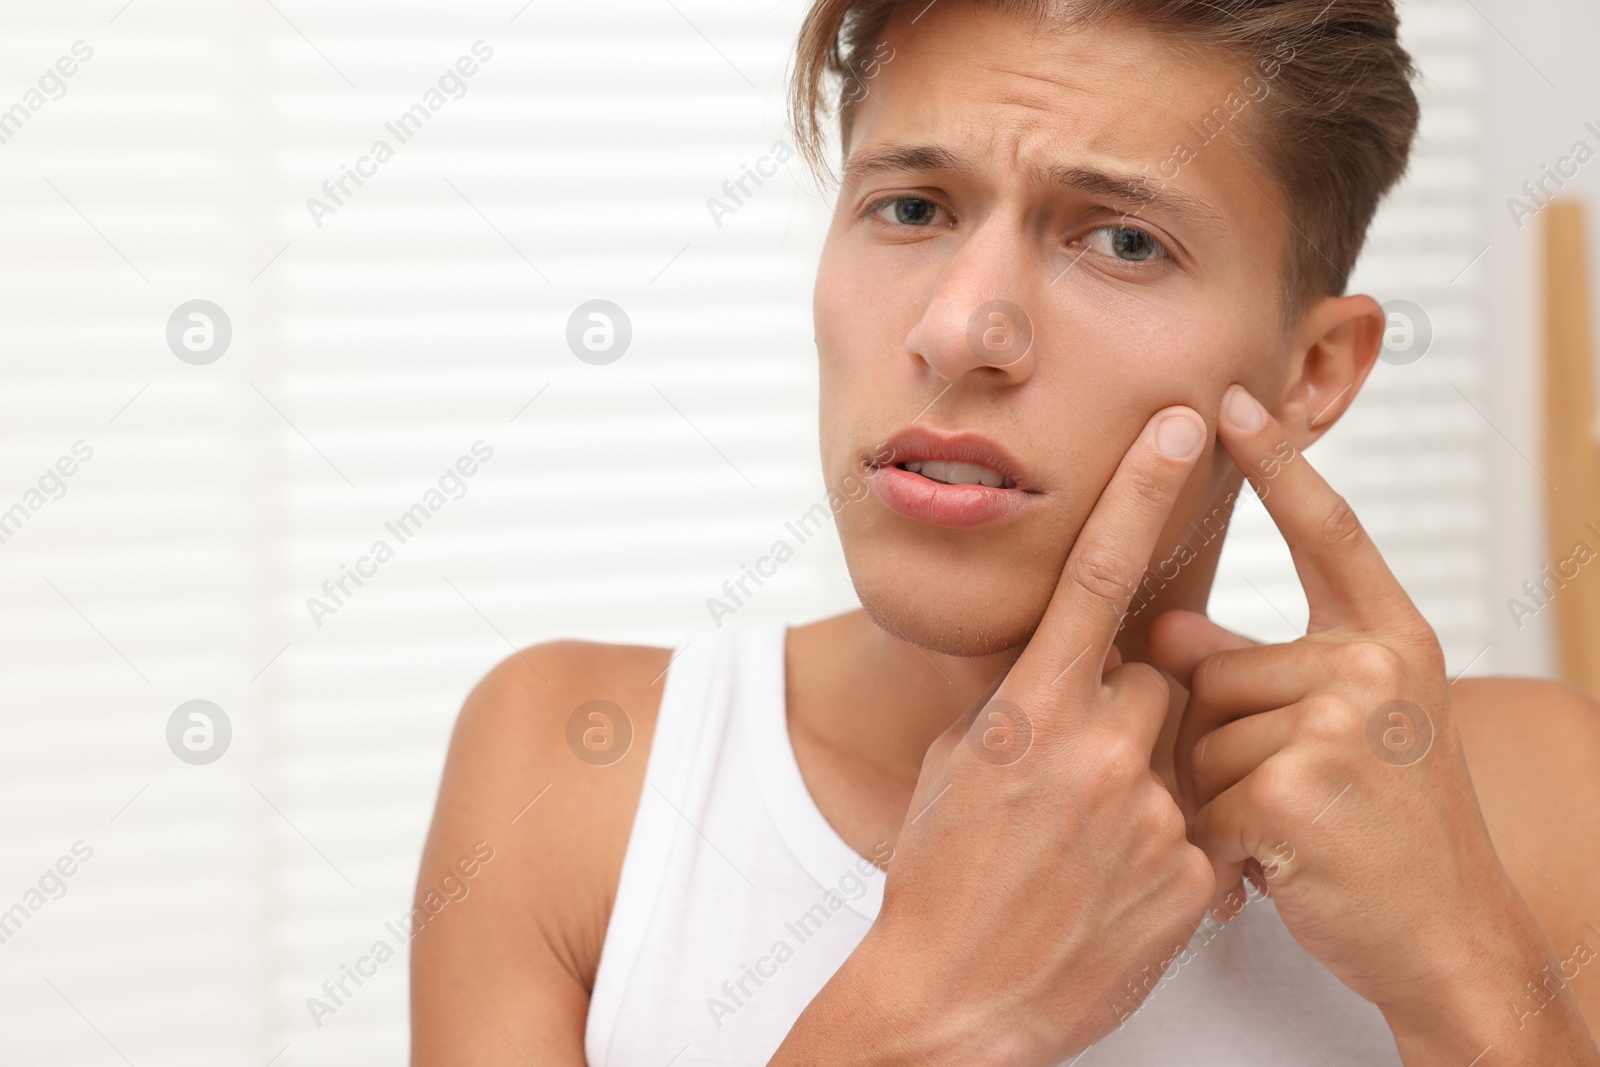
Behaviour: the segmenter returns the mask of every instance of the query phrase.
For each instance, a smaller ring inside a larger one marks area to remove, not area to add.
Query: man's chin
[[[854,585],[863,608],[874,624],[887,633],[923,649],[944,655],[973,658],[993,655],[1027,644],[1042,617],[1043,605],[1036,611],[1023,611],[1019,605],[970,600],[941,591],[910,588],[900,584],[854,580]]]

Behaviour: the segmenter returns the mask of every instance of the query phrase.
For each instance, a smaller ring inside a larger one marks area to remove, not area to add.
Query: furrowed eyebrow
[[[1203,201],[1187,194],[1166,188],[1162,182],[1140,173],[1113,173],[1080,167],[1054,167],[1046,170],[1042,183],[1070,189],[1091,195],[1134,205],[1133,215],[1137,215],[1152,207],[1214,227],[1220,227],[1224,221],[1221,215]]]
[[[1165,183],[1138,172],[1110,172],[1087,167],[1058,165],[1037,170],[1033,176],[1036,183],[1069,190],[1131,206],[1130,215],[1137,216],[1152,208],[1185,218],[1212,229],[1221,229],[1225,220],[1215,209],[1200,199],[1165,187]],[[853,154],[844,167],[845,184],[853,184],[873,175],[887,173],[940,173],[964,176],[972,174],[975,169],[969,161],[946,148],[933,145],[915,145],[891,142]]]
[[[913,172],[918,173],[941,172],[967,175],[972,169],[969,163],[949,150],[938,146],[906,144],[891,142],[852,155],[845,165],[844,179],[849,185],[871,175],[889,172]]]

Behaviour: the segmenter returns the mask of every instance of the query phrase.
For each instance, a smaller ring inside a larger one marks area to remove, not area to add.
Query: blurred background
[[[784,124],[785,73],[805,0],[615,0],[577,5],[538,0],[58,0],[0,11],[0,454],[0,1063],[276,1066],[398,1064],[406,1057],[407,955],[387,925],[406,913],[451,724],[470,685],[513,648],[560,636],[673,645],[714,624],[706,603],[824,494],[817,463],[810,287],[831,201],[807,179]],[[1405,37],[1423,69],[1424,123],[1409,179],[1384,207],[1354,284],[1393,307],[1391,346],[1353,410],[1310,457],[1354,504],[1443,642],[1453,672],[1555,674],[1554,612],[1510,609],[1551,559],[1541,382],[1541,211],[1523,188],[1584,141],[1600,150],[1600,11],[1588,0],[1405,0]],[[1258,504],[1238,514],[1211,609],[1223,623],[1269,641],[1293,638],[1306,612],[1286,551]],[[833,531],[812,540],[730,621],[809,620],[856,606]],[[307,1006],[381,939],[399,948],[330,1013]],[[1600,188],[1600,162],[1588,163],[1560,191],[1580,199]],[[777,169],[729,212],[723,183]]]

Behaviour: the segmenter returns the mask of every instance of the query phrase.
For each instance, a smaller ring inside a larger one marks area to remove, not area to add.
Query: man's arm
[[[552,1067],[583,1067],[585,1026],[593,980],[643,779],[661,688],[654,683],[668,662],[668,650],[563,642],[527,649],[501,662],[469,695],[454,731],[418,879],[411,962],[412,1067],[540,1063]],[[581,759],[569,748],[568,720],[579,706],[595,698],[611,701],[626,712],[634,729],[628,753],[613,763]]]
[[[1462,744],[1492,840],[1504,866],[1552,942],[1567,972],[1564,976],[1592,1030],[1600,1034],[1600,704],[1576,689],[1558,683],[1524,678],[1464,679],[1452,687]],[[1538,999],[1530,993],[1524,1025],[1536,1024]]]

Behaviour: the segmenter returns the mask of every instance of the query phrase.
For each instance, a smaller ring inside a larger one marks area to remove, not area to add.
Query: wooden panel
[[[1600,696],[1600,557],[1600,453],[1595,434],[1591,324],[1585,212],[1582,204],[1567,202],[1545,209],[1544,304],[1545,346],[1545,471],[1554,488],[1547,490],[1547,539],[1551,565],[1536,583],[1554,603],[1560,668],[1563,680]]]

